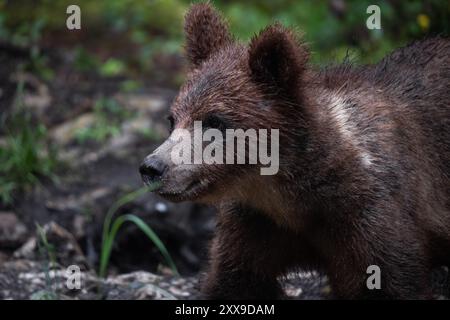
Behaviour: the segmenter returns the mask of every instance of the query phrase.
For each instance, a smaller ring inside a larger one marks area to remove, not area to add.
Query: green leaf
[[[146,193],[155,189],[159,186],[159,183],[155,183],[149,187],[144,187],[127,194],[122,197],[111,206],[106,215],[103,227],[102,238],[102,246],[100,259],[99,276],[101,277],[105,277],[112,249],[116,235],[122,225],[126,222],[132,222],[152,241],[161,253],[169,267],[170,267],[175,274],[179,274],[177,269],[168,251],[156,233],[140,218],[135,215],[129,214],[123,215],[118,217],[113,220],[113,216],[119,208]]]
[[[124,73],[124,72],[126,68],[125,64],[121,61],[117,59],[113,58],[109,58],[100,68],[100,73],[102,76],[109,77],[117,76]]]

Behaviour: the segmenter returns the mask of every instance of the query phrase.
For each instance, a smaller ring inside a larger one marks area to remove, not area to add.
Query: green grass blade
[[[110,232],[106,234],[106,235],[102,244],[102,248],[100,262],[99,276],[103,278],[105,277],[114,241],[116,235],[118,231],[121,226],[125,221],[124,216],[119,216],[121,217],[116,218],[113,223]]]
[[[157,188],[160,184],[156,183],[150,186],[143,187],[127,194],[118,199],[109,209],[105,217],[102,234],[102,248],[106,240],[108,234],[110,230],[112,219],[117,210],[124,205],[138,198],[145,193],[150,192]]]
[[[168,265],[176,275],[179,275],[178,271],[175,264],[172,259],[168,251],[160,239],[152,229],[140,218],[134,215],[129,214],[125,215],[125,219],[133,223],[144,232],[147,236],[155,245],[161,253],[166,261]]]
[[[168,251],[160,239],[152,229],[140,218],[134,215],[129,214],[117,217],[112,224],[110,232],[106,235],[105,241],[102,247],[101,257],[100,264],[99,276],[103,278],[105,277],[111,253],[115,238],[119,229],[126,221],[134,223],[155,245],[159,250],[163,256],[166,261],[168,265],[176,275],[179,275],[178,271],[175,264],[172,259]]]

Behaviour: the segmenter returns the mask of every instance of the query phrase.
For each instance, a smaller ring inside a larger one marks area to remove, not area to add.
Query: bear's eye
[[[226,121],[222,118],[220,116],[214,115],[209,115],[204,119],[203,124],[203,128],[217,129],[221,131],[223,131],[227,128]]]
[[[174,129],[175,123],[174,117],[172,115],[168,115],[170,116],[167,116],[167,120],[169,121],[169,130],[170,134]]]

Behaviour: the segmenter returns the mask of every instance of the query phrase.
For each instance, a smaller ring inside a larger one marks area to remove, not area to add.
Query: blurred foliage
[[[126,68],[124,63],[120,60],[115,58],[109,58],[106,62],[102,64],[99,70],[101,75],[105,76],[106,77],[110,77],[117,76],[123,74]]]
[[[43,227],[36,223],[36,229],[38,236],[38,245],[39,253],[42,259],[43,263],[43,271],[45,275],[45,289],[36,292],[31,296],[31,300],[56,300],[59,298],[57,293],[55,289],[55,285],[54,280],[50,273],[52,269],[56,267],[57,264],[56,259],[56,251],[54,246],[48,241],[47,237],[46,232]]]
[[[314,54],[313,61],[321,63],[333,60],[341,61],[346,55],[348,51],[357,61],[366,62],[375,62],[394,48],[414,39],[421,38],[427,34],[449,33],[450,27],[450,1],[441,0],[409,1],[386,0],[382,1],[364,0],[355,1],[333,0],[304,1],[290,0],[271,1],[267,0],[250,0],[248,1],[214,1],[223,11],[230,22],[232,30],[239,38],[247,40],[266,25],[274,21],[279,21],[304,33],[304,38],[310,45]],[[382,30],[367,30],[365,23],[369,16],[366,12],[367,7],[373,4],[379,5],[381,12]]]
[[[94,123],[89,126],[81,128],[75,133],[76,140],[80,143],[84,143],[88,141],[102,142],[109,138],[120,134],[121,124],[125,119],[129,119],[133,114],[121,105],[113,98],[108,98],[102,97],[94,103],[93,111],[95,119]]]
[[[17,92],[17,106],[13,113],[7,117],[2,115],[0,123],[5,129],[6,135],[0,146],[0,202],[7,204],[12,203],[14,193],[18,191],[22,191],[38,183],[40,178],[46,177],[55,178],[54,171],[57,164],[56,150],[47,142],[47,132],[45,126],[34,122],[29,112],[24,109],[21,102],[23,87],[20,83]]]
[[[56,76],[60,62],[50,54],[64,52],[65,62],[70,61],[72,69],[64,72],[77,72],[107,79],[120,78],[121,84],[119,90],[126,92],[138,91],[143,87],[146,79],[157,80],[163,76],[171,79],[170,85],[178,85],[182,80],[183,70],[177,62],[182,55],[183,33],[183,17],[190,4],[190,0],[35,0],[0,0],[0,46],[14,46],[25,50],[30,57],[23,63],[16,66],[19,71],[31,72],[49,84]],[[212,0],[229,21],[231,29],[238,40],[247,41],[267,25],[277,20],[302,32],[313,53],[312,61],[316,63],[339,62],[348,57],[355,62],[367,63],[376,62],[389,51],[408,42],[428,35],[443,34],[448,35],[450,28],[450,0],[415,0],[411,1],[389,0],[362,0],[358,1],[340,0],[250,0],[244,1]],[[7,136],[2,138],[0,146],[0,201],[6,202],[11,201],[11,194],[36,183],[41,176],[51,176],[56,162],[52,152],[46,143],[46,129],[41,125],[36,125],[26,113],[20,113],[14,118],[8,119],[8,124],[3,121],[1,125],[7,127]],[[120,133],[121,122],[132,115],[122,113],[125,109],[112,99],[100,98],[93,105],[96,122],[91,126],[84,128],[77,133],[78,142],[94,141],[99,142]],[[66,27],[66,9],[72,3],[81,7],[81,31],[68,31]],[[370,30],[366,29],[367,7],[376,3],[381,9],[382,30]],[[141,134],[154,137],[153,130]]]
[[[238,39],[247,40],[272,21],[278,20],[303,32],[314,53],[313,61],[322,63],[331,59],[340,60],[349,53],[356,61],[367,62],[374,62],[394,48],[416,38],[420,38],[428,34],[449,33],[450,25],[450,1],[446,0],[403,1],[397,0],[362,0],[358,1],[334,0],[253,0],[241,1],[217,0],[212,2],[222,11],[229,21],[232,30]],[[67,5],[74,4],[80,5],[82,16],[82,40],[71,44],[78,56],[77,66],[89,70],[95,66],[103,76],[116,76],[125,72],[129,64],[137,63],[139,71],[148,71],[154,69],[153,56],[160,54],[179,54],[182,49],[182,30],[183,16],[191,1],[185,0],[101,0],[97,1],[83,0],[40,0],[36,1],[20,0],[0,0],[0,39],[6,39],[17,45],[33,45],[44,31],[48,36],[63,32],[68,38],[70,33],[65,27]],[[110,47],[113,59],[109,60],[110,56],[100,62],[86,56],[86,51],[79,51],[90,41],[84,41],[87,35],[103,46]],[[368,15],[365,10],[372,4],[378,5],[381,9],[382,30],[369,30],[364,26]],[[126,54],[126,61],[119,59],[124,50]]]

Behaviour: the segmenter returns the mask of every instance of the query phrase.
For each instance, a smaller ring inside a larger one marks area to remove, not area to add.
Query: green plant
[[[120,85],[120,91],[127,93],[134,92],[135,92],[142,88],[144,86],[139,81],[133,80],[124,80]]]
[[[99,70],[100,74],[101,75],[105,77],[112,77],[120,75],[124,73],[126,69],[126,66],[124,62],[118,59],[114,58],[109,58],[107,61],[102,64]]]
[[[74,50],[74,56],[73,65],[74,69],[80,72],[87,72],[98,69],[100,64],[99,59],[94,55],[88,52],[85,48],[80,45],[78,45]]]
[[[46,288],[34,293],[31,297],[32,300],[54,300],[58,299],[58,295],[54,289],[52,278],[50,274],[51,269],[56,266],[56,262],[55,249],[53,245],[49,243],[46,235],[46,231],[38,224],[36,224],[37,233],[39,237],[38,245],[39,253],[43,257],[44,261],[44,268]]]
[[[78,142],[82,144],[88,141],[103,142],[108,138],[112,136],[117,136],[120,132],[120,128],[116,125],[110,123],[104,118],[99,118],[94,125],[85,128],[81,128],[75,133],[75,137]]]
[[[8,15],[1,11],[0,16],[0,39],[14,46],[27,49],[29,53],[29,58],[23,65],[25,69],[39,76],[46,81],[52,80],[54,76],[54,72],[48,65],[49,60],[47,56],[42,53],[39,43],[48,20],[44,17],[38,17],[31,19],[17,22],[17,25],[11,26],[7,24]],[[0,8],[5,5],[1,1],[0,3]]]
[[[120,135],[121,125],[122,121],[131,117],[133,114],[127,110],[114,99],[102,97],[95,102],[94,109],[95,122],[90,126],[79,129],[75,134],[76,140],[80,143],[84,143],[87,141],[103,142],[110,137]]]
[[[6,136],[3,143],[0,146],[0,201],[6,204],[12,203],[13,195],[16,191],[22,191],[38,183],[44,177],[55,179],[54,171],[58,163],[57,158],[56,149],[48,144],[47,137],[47,130],[43,124],[37,124],[33,123],[30,113],[22,107],[20,98],[22,94],[22,84],[19,84],[18,91],[19,103],[16,110],[10,115],[3,119]]]
[[[178,274],[177,269],[168,251],[162,242],[150,226],[147,225],[142,219],[135,215],[129,214],[122,215],[117,217],[113,220],[114,215],[119,208],[139,197],[147,192],[155,189],[158,185],[156,184],[149,187],[144,187],[129,193],[125,195],[115,202],[109,209],[105,217],[103,228],[101,252],[99,272],[99,277],[105,277],[115,237],[120,228],[125,222],[129,222],[133,223],[151,240],[161,253],[174,274]]]

